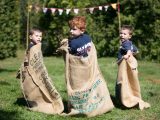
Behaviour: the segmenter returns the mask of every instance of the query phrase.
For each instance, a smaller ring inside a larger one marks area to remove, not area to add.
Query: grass
[[[87,119],[96,120],[160,120],[160,106],[159,108],[160,100],[160,64],[151,62],[143,61],[138,61],[139,65],[138,69],[139,71],[139,77],[141,88],[142,96],[143,100],[148,102],[151,104],[151,108],[141,111],[135,108],[133,109],[126,109],[124,110],[120,108],[116,107],[110,112],[96,117],[91,118],[79,117],[66,117],[55,115],[50,115],[42,113],[34,112],[27,110],[26,106],[24,105],[25,101],[24,102],[23,96],[21,92],[19,80],[15,78],[17,71],[20,65],[23,60],[24,55],[24,51],[18,51],[18,55],[17,58],[11,58],[0,61],[1,62],[0,67],[0,120],[67,120],[75,120],[79,119],[89,120]],[[49,75],[52,79],[57,89],[61,95],[63,100],[67,100],[67,96],[64,78],[64,65],[63,58],[59,57],[44,57],[44,62],[48,70]],[[117,65],[113,62],[117,59],[113,58],[101,58],[98,59],[101,70],[107,82],[107,85],[111,95],[114,96],[115,88],[115,82],[117,74]]]

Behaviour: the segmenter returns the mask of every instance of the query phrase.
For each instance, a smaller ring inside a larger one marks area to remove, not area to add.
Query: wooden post
[[[119,27],[119,31],[120,33],[121,26],[120,13],[120,5],[119,0],[117,2],[118,14],[118,19]]]
[[[30,12],[32,8],[32,7],[33,6],[28,4],[27,11],[27,27],[26,40],[26,47],[28,50],[29,38],[29,34],[30,20]]]

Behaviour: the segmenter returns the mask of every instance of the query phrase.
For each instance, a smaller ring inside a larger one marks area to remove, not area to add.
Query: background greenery
[[[19,34],[19,15],[19,7],[16,7],[20,5],[19,4],[18,0],[13,0],[15,1],[9,0],[1,0],[0,3],[0,34],[0,59],[3,59],[9,57],[14,57],[16,56],[17,44],[19,44],[20,35]]]
[[[107,3],[114,3],[118,1],[114,0],[66,0],[1,0],[0,5],[0,63],[0,120],[50,120],[83,119],[80,117],[63,117],[56,115],[49,115],[41,113],[28,111],[21,91],[19,81],[15,77],[20,64],[23,60],[24,54],[24,49],[26,49],[26,38],[27,8],[28,4],[39,6],[40,8],[44,7],[69,8],[82,8],[103,5]],[[139,60],[139,77],[142,93],[142,98],[151,104],[151,108],[141,111],[137,109],[126,109],[124,110],[115,103],[115,107],[111,112],[89,119],[102,120],[106,119],[111,120],[160,120],[160,109],[159,105],[160,93],[159,88],[160,90],[160,65],[158,62],[160,62],[160,46],[159,48],[160,40],[160,0],[120,0],[120,4],[121,12],[120,10],[121,22],[123,24],[131,24],[134,28],[133,42],[138,47],[140,52],[137,57]],[[84,15],[87,19],[87,32],[92,37],[98,51],[99,60],[99,65],[107,82],[108,88],[114,102],[115,82],[117,74],[117,65],[113,64],[116,60],[117,52],[119,46],[118,23],[117,11],[110,7],[109,7],[107,12],[98,10],[91,14],[82,11],[79,15]],[[45,57],[44,61],[48,71],[49,75],[53,80],[53,82],[65,102],[67,99],[66,88],[64,80],[64,63],[62,57],[56,57],[55,51],[59,45],[61,39],[68,37],[69,28],[68,27],[68,20],[76,15],[72,13],[67,16],[64,12],[61,16],[57,13],[53,15],[48,11],[45,15],[41,10],[36,12],[34,7],[30,13],[30,27],[38,26],[44,30],[43,47],[43,51],[44,55],[52,57]],[[152,61],[158,61],[156,63]],[[87,119],[89,118],[82,118]]]
[[[64,38],[68,37],[69,30],[68,25],[68,20],[76,15],[72,12],[67,16],[65,12],[60,16],[57,11],[55,14],[51,14],[51,11],[48,11],[45,15],[42,11],[42,8],[45,7],[49,8],[53,7],[58,8],[78,8],[93,7],[117,2],[117,0],[100,0],[96,1],[90,0],[82,0],[84,1],[76,0],[13,0],[1,0],[0,5],[1,6],[0,11],[1,15],[0,20],[0,25],[2,30],[0,32],[0,50],[0,59],[7,58],[7,57],[16,56],[17,48],[26,48],[26,34],[27,12],[27,5],[34,5],[30,13],[30,22],[29,26],[32,27],[38,26],[44,30],[43,47],[43,53],[48,56],[57,54],[55,52],[59,46],[59,42]],[[134,28],[134,34],[132,39],[134,44],[139,48],[140,54],[138,55],[138,59],[155,60],[160,62],[160,47],[158,47],[160,43],[160,0],[119,0],[120,4],[120,12],[121,24],[131,24]],[[113,57],[117,57],[117,52],[119,45],[119,36],[118,23],[117,10],[115,10],[110,6],[107,11],[94,10],[93,14],[88,13],[90,12],[80,11],[78,15],[86,16],[87,20],[87,32],[92,38],[96,46],[98,53],[99,57],[109,56]],[[39,12],[36,10],[36,6],[40,8]]]
[[[122,107],[118,106],[114,98],[115,94],[115,85],[117,74],[117,65],[112,61],[116,61],[116,58],[98,58],[99,65],[103,75],[106,80],[108,88],[113,100],[115,107],[111,112],[98,116],[92,118],[88,118],[80,116],[72,117],[64,117],[57,115],[49,115],[42,113],[35,112],[27,110],[26,104],[23,98],[22,92],[20,86],[20,81],[15,78],[16,74],[21,62],[23,61],[24,55],[24,51],[18,51],[18,55],[17,58],[8,58],[2,61],[0,65],[0,120],[83,120],[81,119],[88,120],[143,120],[160,120],[160,106],[159,108],[160,98],[160,64],[152,62],[142,61],[138,61],[139,65],[139,79],[141,87],[141,91],[143,100],[151,104],[151,108],[141,111],[136,108],[130,109],[122,109]],[[44,57],[44,62],[47,68],[49,76],[51,77],[56,88],[61,95],[64,101],[68,100],[64,77],[65,76],[64,67],[64,63],[63,58],[55,57]]]

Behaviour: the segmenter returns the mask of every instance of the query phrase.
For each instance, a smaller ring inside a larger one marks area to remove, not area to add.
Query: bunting
[[[74,13],[77,14],[78,14],[79,10],[80,9],[73,9]]]
[[[85,8],[79,8],[81,9],[77,8],[49,8],[43,7],[45,8],[39,8],[41,7],[33,5],[34,10],[37,12],[38,11],[39,13],[40,9],[42,9],[43,13],[47,13],[47,11],[51,11],[52,14],[58,13],[58,15],[67,14],[67,15],[71,13],[72,12],[75,14],[79,14],[77,13],[81,12],[81,10],[89,11],[90,14],[94,14],[92,13],[96,10],[102,11],[103,10],[107,11],[110,6],[114,9],[117,10],[117,3],[112,3],[114,4],[110,4],[102,6],[98,6]]]
[[[117,4],[115,3],[110,5],[112,6],[112,8],[116,10],[117,8]]]
[[[58,9],[59,15],[62,15],[63,11],[63,9]]]
[[[70,14],[68,13],[72,10],[70,9],[66,9],[66,14]]]
[[[53,15],[55,13],[56,9],[54,8],[50,8],[50,9]],[[44,11],[44,13],[48,12],[46,11],[48,10]],[[45,9],[47,9],[46,7]]]
[[[94,10],[94,6],[93,8],[89,8],[90,13],[92,14]]]
[[[108,6],[104,6],[106,12],[108,10]]]

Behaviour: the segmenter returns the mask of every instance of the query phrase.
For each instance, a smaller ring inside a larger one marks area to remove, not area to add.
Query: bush
[[[18,11],[17,7],[18,3],[17,1],[9,0],[2,0],[0,3],[0,15],[1,13],[0,22],[1,29],[0,34],[0,59],[3,59],[9,57],[14,57],[16,56],[17,44],[19,44],[19,34],[18,30],[19,24]]]

